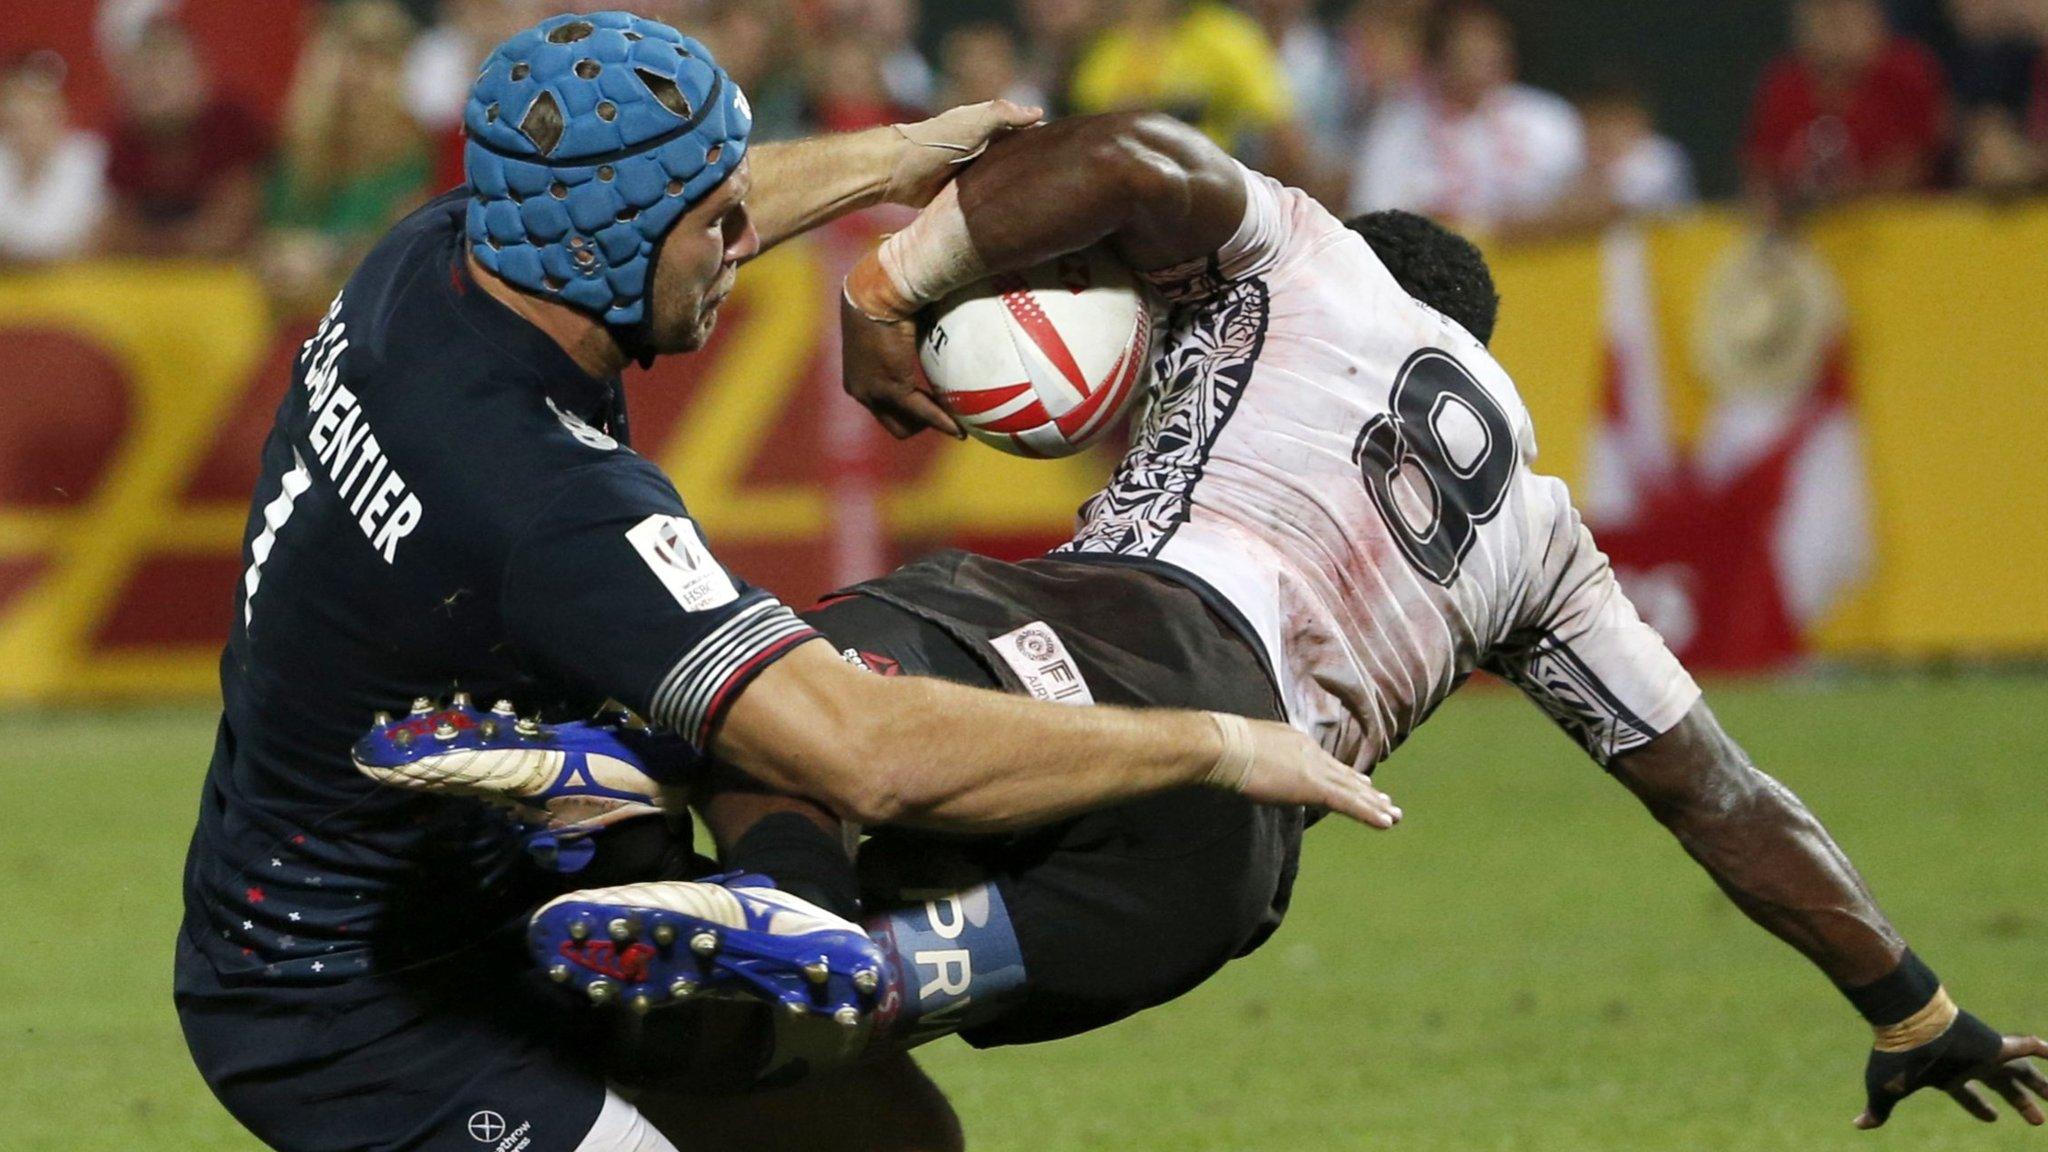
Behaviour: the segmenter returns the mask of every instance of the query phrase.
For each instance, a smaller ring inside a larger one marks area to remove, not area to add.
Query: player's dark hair
[[[1347,226],[1364,238],[1377,257],[1406,292],[1460,324],[1483,344],[1491,344],[1500,302],[1489,268],[1479,249],[1468,240],[1428,218],[1409,212],[1394,210],[1366,214],[1347,221]]]

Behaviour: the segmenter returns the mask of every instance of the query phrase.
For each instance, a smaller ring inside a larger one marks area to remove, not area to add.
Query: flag
[[[1868,484],[1850,382],[1852,359],[1839,286],[1820,259],[1795,238],[1782,235],[1747,236],[1730,249],[1709,275],[1691,337],[1694,365],[1710,391],[1702,433],[1688,450],[1671,433],[1664,358],[1667,343],[1655,320],[1649,245],[1638,230],[1622,228],[1607,238],[1605,256],[1607,354],[1602,409],[1590,449],[1586,517],[1637,607],[1688,665],[1704,669],[1763,670],[1785,666],[1807,653],[1810,631],[1870,572],[1873,552]]]

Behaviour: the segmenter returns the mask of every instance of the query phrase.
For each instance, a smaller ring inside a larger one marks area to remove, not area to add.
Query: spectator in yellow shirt
[[[1122,17],[1108,26],[1084,53],[1073,75],[1071,97],[1074,112],[1093,113],[1130,109],[1162,109],[1194,125],[1221,146],[1242,156],[1279,131],[1292,127],[1294,112],[1277,51],[1254,19],[1212,0],[1124,0]]]

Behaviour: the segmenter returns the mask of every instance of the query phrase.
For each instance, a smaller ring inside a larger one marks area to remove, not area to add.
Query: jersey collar
[[[457,308],[492,345],[527,371],[548,396],[582,414],[603,412],[617,393],[619,377],[591,377],[553,338],[506,306],[477,283],[464,258],[464,242],[459,223],[448,256],[448,282]]]

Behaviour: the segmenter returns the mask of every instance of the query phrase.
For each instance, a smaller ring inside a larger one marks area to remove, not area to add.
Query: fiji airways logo
[[[1037,698],[1053,702],[1077,705],[1094,704],[1092,693],[1077,664],[1056,632],[1042,621],[1035,621],[1020,628],[989,640],[990,645],[1011,669],[1024,689]]]

